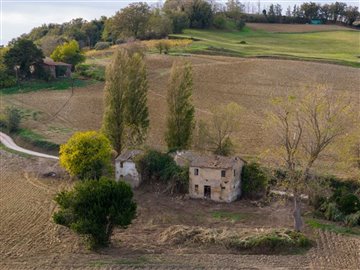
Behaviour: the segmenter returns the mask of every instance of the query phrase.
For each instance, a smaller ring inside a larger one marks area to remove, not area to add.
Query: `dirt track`
[[[77,236],[66,228],[54,224],[51,218],[55,205],[52,199],[56,192],[72,184],[65,178],[45,178],[40,175],[49,171],[56,171],[58,176],[63,176],[55,161],[34,158],[28,159],[0,150],[1,169],[0,186],[0,269],[95,269],[131,269],[260,269],[294,269],[333,270],[343,269],[356,270],[360,264],[360,238],[339,235],[318,231],[313,236],[317,245],[304,255],[250,255],[230,254],[226,249],[207,247],[162,245],[157,240],[158,235],[165,228],[174,224],[196,225],[213,227],[230,226],[240,229],[244,227],[291,226],[290,212],[285,206],[275,205],[270,207],[258,208],[245,201],[241,201],[229,205],[210,202],[168,197],[158,193],[151,193],[145,190],[137,191],[135,196],[139,206],[138,217],[127,230],[116,230],[112,239],[112,247],[96,253],[87,251]],[[214,219],[210,213],[220,210],[236,211],[244,215],[245,219],[238,222]]]

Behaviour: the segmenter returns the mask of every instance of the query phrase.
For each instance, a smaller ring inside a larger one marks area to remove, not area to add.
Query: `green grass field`
[[[188,29],[182,34],[171,36],[177,38],[191,38],[200,41],[195,41],[191,46],[187,48],[187,52],[229,55],[248,57],[272,57],[291,58],[305,60],[312,60],[332,62],[356,67],[360,67],[360,48],[359,46],[360,32],[351,30],[335,31],[295,33],[272,33],[264,31],[254,31],[246,26],[242,31],[230,30],[202,30]],[[239,44],[244,40],[247,44]]]
[[[0,89],[0,94],[13,94],[24,93],[43,90],[45,89],[50,90],[64,90],[68,89],[72,87],[83,87],[91,83],[91,81],[89,80],[85,80],[75,79],[74,81],[71,79],[63,78],[65,79],[58,79],[47,82],[48,81],[34,80],[26,81],[22,82],[19,86],[10,87],[8,88]]]

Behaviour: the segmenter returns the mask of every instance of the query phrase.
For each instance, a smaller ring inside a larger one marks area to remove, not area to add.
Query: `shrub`
[[[153,150],[147,150],[145,154],[139,157],[136,161],[137,166],[144,182],[150,182],[154,181],[161,182],[168,185],[166,190],[172,193],[177,192],[184,193],[188,192],[188,168],[184,167],[184,169],[176,164],[172,157],[167,154],[163,153]]]
[[[7,107],[5,110],[6,121],[6,125],[8,129],[8,132],[13,133],[11,132],[15,132],[19,130],[20,123],[22,118],[21,112],[19,109],[12,107]]]
[[[251,162],[253,163],[246,164],[244,165],[242,173],[242,187],[243,195],[244,197],[253,198],[258,198],[264,195],[266,192],[268,186],[269,180],[269,178],[265,171],[261,168],[259,164],[255,162]]]
[[[239,44],[247,44],[247,42],[245,41],[240,41]]]
[[[239,31],[243,29],[245,26],[245,21],[243,20],[238,20],[236,23],[236,27],[238,31],[239,29]]]
[[[94,47],[95,50],[102,50],[106,49],[110,47],[110,42],[97,42]]]
[[[7,88],[15,86],[17,82],[16,83],[16,78],[12,76],[8,75],[4,72],[0,72],[0,89],[5,88]]]
[[[86,132],[77,132],[69,139],[67,143],[60,146],[60,163],[72,176],[76,176],[80,179],[99,179],[104,173],[110,169],[111,159],[111,145],[108,139],[102,134],[95,131],[88,131]]]
[[[96,65],[82,64],[78,64],[76,67],[76,73],[82,76],[100,81],[104,81],[105,79],[105,68],[101,66]]]
[[[0,114],[0,130],[7,128],[7,119],[5,114]]]
[[[76,183],[73,190],[69,191],[62,191],[56,195],[55,200],[61,209],[52,216],[55,223],[69,227],[74,231],[85,236],[90,248],[94,248],[108,245],[113,230],[115,226],[119,226],[125,228],[130,224],[136,213],[136,205],[133,199],[133,194],[129,185],[121,181],[117,182],[102,177],[100,180],[90,180]]]
[[[346,225],[352,227],[356,227],[354,226],[360,225],[360,211],[357,211],[357,212],[346,216],[344,220]]]
[[[213,20],[213,26],[218,29],[224,29],[226,26],[226,17],[224,15],[220,14],[219,14],[215,16]]]
[[[251,250],[257,253],[260,251],[262,252],[271,253],[282,251],[288,252],[292,249],[307,248],[311,246],[311,241],[304,235],[302,233],[288,230],[284,231],[273,231],[268,233],[262,234],[254,235],[244,238],[234,238],[229,242],[228,246],[236,250]]]
[[[346,215],[348,215],[356,212],[360,210],[360,201],[358,197],[356,195],[352,194],[349,193],[338,198],[337,200],[337,204],[339,208],[340,211]]]
[[[322,207],[321,207],[324,213],[325,218],[332,221],[341,221],[344,219],[344,215],[343,214],[338,208],[335,202],[326,203],[328,202],[324,203]]]
[[[171,46],[170,42],[166,40],[162,40],[158,41],[155,45],[156,49],[158,49],[160,54],[164,51],[165,55],[166,54],[168,53]]]

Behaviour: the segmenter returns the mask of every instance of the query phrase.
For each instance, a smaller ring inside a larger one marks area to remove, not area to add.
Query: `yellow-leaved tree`
[[[98,179],[110,169],[111,159],[111,152],[112,150],[110,142],[104,135],[95,131],[88,131],[86,132],[76,132],[67,142],[60,147],[60,164],[73,176],[75,176],[82,180],[85,179]]]

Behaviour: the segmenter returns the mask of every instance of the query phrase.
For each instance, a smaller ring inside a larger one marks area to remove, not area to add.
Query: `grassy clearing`
[[[8,88],[0,89],[0,94],[15,94],[24,93],[43,90],[63,90],[71,88],[72,86],[77,87],[84,87],[90,83],[89,81],[81,80],[77,79],[71,80],[73,79],[55,79],[57,80],[49,81],[50,82],[34,80],[23,82],[18,86],[16,86]]]
[[[47,151],[59,151],[59,145],[55,143],[48,141],[42,136],[28,129],[21,129],[17,132],[17,136],[23,140],[24,141],[36,147],[38,147]]]
[[[313,228],[318,229],[325,230],[323,231],[328,231],[340,234],[351,235],[360,235],[360,229],[359,227],[349,228],[351,227],[346,227],[334,224],[324,223],[319,220],[315,219],[311,219],[306,221],[306,224]]]
[[[232,221],[233,222],[237,222],[246,218],[247,216],[247,214],[241,213],[235,213],[224,211],[216,211],[212,212],[212,217],[216,219],[219,219],[223,220],[223,219]]]
[[[173,36],[179,38],[187,38],[200,40],[191,44],[185,51],[195,53],[202,53],[228,55],[250,57],[272,57],[289,58],[305,60],[315,60],[332,62],[356,67],[360,67],[359,59],[360,53],[358,46],[353,46],[359,41],[359,31],[339,31],[317,32],[293,33],[273,33],[262,31],[254,31],[247,27],[240,31],[201,30],[191,29],[185,30],[183,34]],[[247,44],[240,44],[243,40]]]

